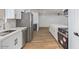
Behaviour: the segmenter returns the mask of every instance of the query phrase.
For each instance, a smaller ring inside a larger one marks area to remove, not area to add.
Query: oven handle
[[[79,37],[79,33],[75,32],[74,31],[74,35]]]

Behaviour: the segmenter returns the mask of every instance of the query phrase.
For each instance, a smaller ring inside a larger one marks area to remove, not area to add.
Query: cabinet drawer
[[[16,39],[17,39],[15,35],[11,35],[13,36],[10,36],[7,38],[3,40],[2,39],[1,45],[2,49],[11,49],[15,48]]]

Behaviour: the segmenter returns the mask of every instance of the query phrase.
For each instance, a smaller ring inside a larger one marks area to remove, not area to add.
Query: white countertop
[[[0,36],[0,41],[10,36],[19,31],[22,31],[23,29],[27,29],[27,27],[15,27],[17,28],[13,28],[2,30],[0,32],[1,32],[9,30],[17,30],[15,31],[10,33],[4,36]]]

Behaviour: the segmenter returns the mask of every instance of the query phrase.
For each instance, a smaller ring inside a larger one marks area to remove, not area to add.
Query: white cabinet
[[[15,49],[20,49],[22,46],[22,31],[20,31],[16,33],[16,36],[18,40],[17,41],[17,46],[16,44]]]
[[[49,32],[53,35],[56,40],[58,41],[58,36],[57,35],[58,31],[58,27],[56,25],[52,24],[51,24],[49,28]]]
[[[6,38],[1,41],[1,48],[4,49],[18,49],[22,47],[22,35],[21,31],[19,31],[10,36]]]
[[[23,9],[16,9],[15,11],[16,15],[16,19],[21,19],[21,12],[25,12],[24,11]]]
[[[24,12],[24,9],[5,9],[5,18],[8,19],[16,19],[14,18],[18,19],[21,19],[21,12]]]
[[[5,18],[8,19],[15,19],[15,9],[5,9]]]
[[[16,19],[21,19],[21,11],[22,10],[18,9],[16,11]]]
[[[1,41],[1,48],[4,49],[11,49],[15,48],[16,43],[14,42],[17,41],[17,37],[16,39],[15,35],[11,35],[13,36],[10,36],[6,38]]]

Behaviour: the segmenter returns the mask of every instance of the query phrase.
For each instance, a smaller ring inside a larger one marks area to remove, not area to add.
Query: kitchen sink
[[[0,32],[0,36],[4,36],[17,30],[5,30],[7,31]]]

